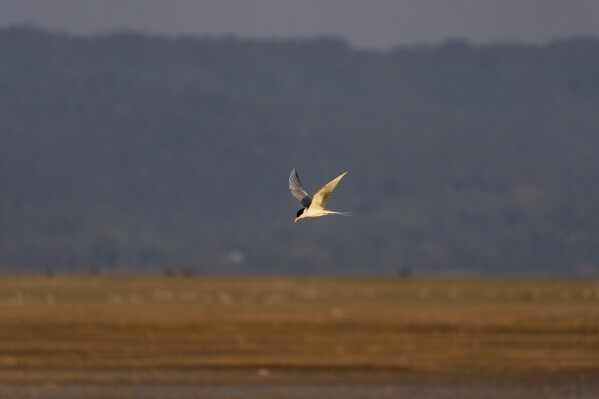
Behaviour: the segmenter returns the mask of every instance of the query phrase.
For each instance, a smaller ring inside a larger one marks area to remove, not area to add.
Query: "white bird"
[[[348,172],[345,172],[322,187],[314,193],[313,198],[310,198],[300,182],[296,169],[294,167],[289,177],[289,188],[293,196],[300,201],[303,206],[304,207],[297,212],[294,223],[303,218],[312,217],[317,217],[329,215],[349,215],[352,213],[331,211],[324,208],[330,195],[340,181]]]

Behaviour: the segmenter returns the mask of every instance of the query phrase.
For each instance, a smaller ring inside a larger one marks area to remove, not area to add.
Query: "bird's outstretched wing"
[[[319,209],[324,210],[327,201],[330,195],[336,186],[347,173],[347,171],[325,185],[321,188],[315,192],[312,202],[311,207],[315,209]]]
[[[291,193],[297,200],[301,202],[304,207],[309,207],[312,201],[300,182],[299,177],[295,168],[291,172],[289,179],[289,188]]]

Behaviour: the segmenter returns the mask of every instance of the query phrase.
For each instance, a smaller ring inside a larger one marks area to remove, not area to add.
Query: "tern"
[[[345,172],[322,187],[314,193],[313,198],[310,198],[301,183],[299,177],[295,168],[294,167],[289,177],[289,188],[292,195],[301,202],[303,208],[298,211],[295,218],[294,223],[303,218],[312,217],[319,217],[329,215],[349,215],[352,213],[331,211],[324,208],[330,195],[340,181],[348,173]]]

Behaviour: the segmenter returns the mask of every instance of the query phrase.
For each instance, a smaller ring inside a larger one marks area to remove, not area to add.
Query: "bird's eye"
[[[297,213],[296,216],[297,217],[298,217],[302,214],[303,214],[305,208],[300,209]]]

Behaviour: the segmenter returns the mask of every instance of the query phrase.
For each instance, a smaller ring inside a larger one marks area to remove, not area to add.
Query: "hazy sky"
[[[126,29],[173,35],[215,35],[232,34],[242,37],[276,38],[327,36],[344,37],[357,47],[388,48],[401,44],[436,43],[451,38],[464,38],[476,42],[503,41],[522,41],[532,43],[543,43],[553,39],[583,35],[599,36],[599,1],[595,0],[352,0],[68,0],[0,0],[0,26],[27,24],[55,30],[79,33],[92,33]]]

